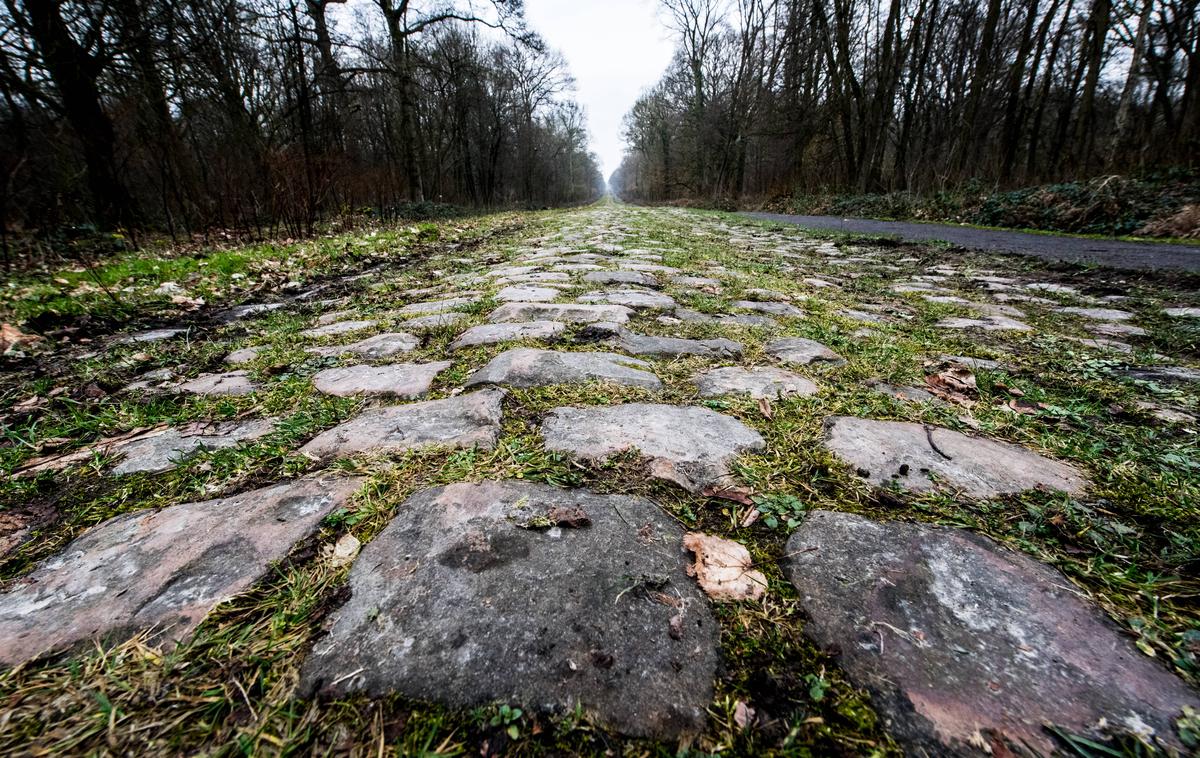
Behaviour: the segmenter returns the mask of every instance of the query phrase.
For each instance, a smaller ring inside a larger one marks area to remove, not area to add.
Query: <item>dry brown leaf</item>
[[[748,706],[744,701],[738,700],[735,705],[733,718],[736,725],[743,730],[747,728],[754,722],[756,715],[755,709]]]
[[[23,345],[33,344],[42,340],[43,338],[39,336],[21,332],[16,326],[6,323],[0,324],[0,354],[7,353]]]
[[[181,295],[175,295],[170,298],[173,304],[182,306],[185,311],[194,311],[206,304],[203,298],[192,298]]]
[[[751,569],[752,561],[748,550],[738,542],[706,534],[692,532],[685,534],[683,543],[685,548],[695,554],[697,562],[689,569],[703,590],[714,600],[732,601],[758,598],[762,596],[767,584],[765,575],[760,571]]]
[[[49,403],[48,399],[38,395],[34,395],[17,403],[12,406],[12,410],[17,413],[27,414],[40,410],[45,409]]]
[[[766,419],[771,420],[773,417],[773,412],[769,398],[760,398],[758,401],[758,407],[760,412]]]
[[[749,507],[740,522],[740,526],[744,528],[748,527],[755,523],[761,516],[761,513],[756,507]]]
[[[753,492],[750,488],[739,486],[727,486],[713,485],[704,489],[701,494],[706,497],[713,497],[739,503],[745,505],[751,504],[751,496]]]
[[[1017,412],[1024,415],[1036,415],[1043,408],[1042,404],[1018,398],[1014,398],[1007,403],[1008,407]]]
[[[976,378],[970,370],[959,366],[952,366],[942,371],[926,376],[925,380],[930,392],[943,399],[968,407],[975,404],[974,397],[977,393]]]
[[[993,382],[993,389],[1006,392],[1015,397],[1022,397],[1025,393],[1018,388],[1009,386],[1001,382]]]

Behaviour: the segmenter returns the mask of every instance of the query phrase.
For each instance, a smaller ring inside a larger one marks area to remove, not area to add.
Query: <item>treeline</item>
[[[1011,186],[1165,166],[1195,166],[1200,152],[1200,13],[1197,0],[662,0],[663,10],[678,37],[677,55],[663,78],[640,98],[626,117],[627,157],[610,182],[621,196],[640,199],[768,197],[829,190],[847,192],[934,191],[971,179]]]
[[[418,10],[407,0],[375,0],[352,17],[339,0],[5,0],[0,13],[0,213],[5,229],[44,229],[89,222],[106,229],[161,229],[178,235],[219,228],[303,234],[329,216],[366,209],[385,216],[417,201],[483,206],[564,204],[588,200],[602,191],[603,181],[588,149],[584,115],[568,94],[572,83],[563,60],[523,26],[520,2],[473,3]]]

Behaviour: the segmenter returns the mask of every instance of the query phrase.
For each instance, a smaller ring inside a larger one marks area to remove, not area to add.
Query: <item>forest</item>
[[[47,232],[73,227],[166,233],[175,238],[228,229],[260,235],[308,235],[321,220],[354,213],[387,219],[418,206],[522,207],[579,203],[599,196],[604,182],[589,150],[584,114],[571,95],[572,81],[563,59],[525,25],[520,2],[500,0],[467,11],[453,5],[424,11],[403,0],[375,0],[351,13],[344,0],[4,0],[0,13],[0,201],[6,252],[10,233]]]
[[[768,197],[798,192],[935,192],[971,180],[1012,187],[1108,174],[1194,167],[1200,151],[1200,4],[1194,0],[663,0],[664,14],[679,44],[670,70],[636,102],[624,119],[629,151],[610,183],[621,196],[644,201]]]

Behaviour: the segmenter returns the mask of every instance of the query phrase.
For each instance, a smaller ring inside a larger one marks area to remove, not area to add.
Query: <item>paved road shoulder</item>
[[[897,236],[911,242],[939,240],[971,248],[1028,255],[1048,260],[1102,265],[1122,269],[1200,271],[1200,246],[1175,245],[1035,234],[1015,231],[993,230],[951,225],[870,220],[866,219],[760,213],[746,213],[750,218],[794,224],[810,228],[875,235]]]

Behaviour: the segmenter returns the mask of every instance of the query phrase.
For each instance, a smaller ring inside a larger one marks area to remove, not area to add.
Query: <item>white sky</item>
[[[593,151],[598,155],[605,180],[619,166],[624,150],[621,134],[622,119],[642,90],[654,84],[669,64],[673,51],[668,31],[661,21],[656,0],[525,0],[526,18],[530,26],[541,34],[548,44],[563,54],[576,81],[576,100],[586,109]]]

